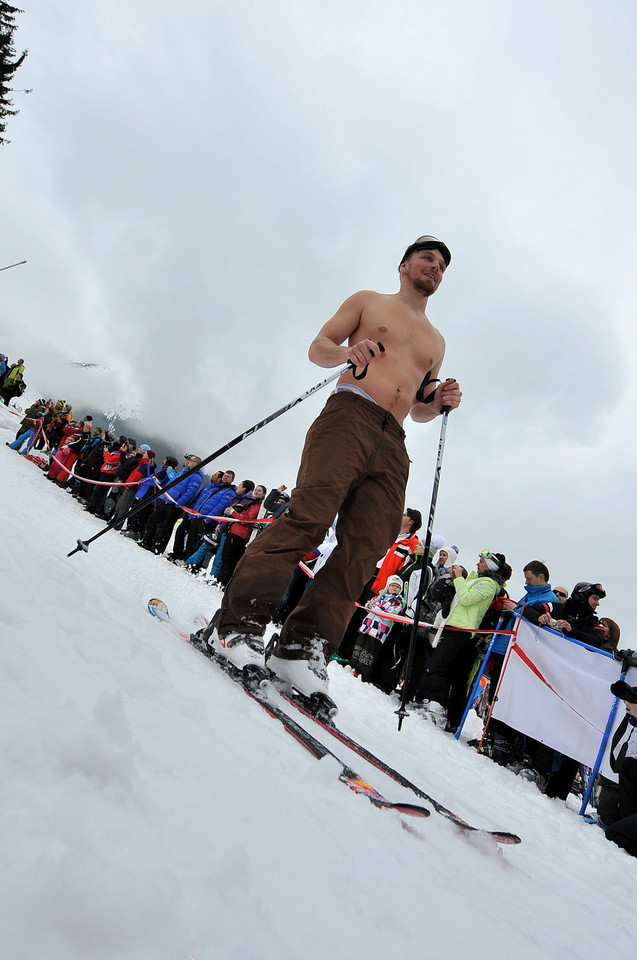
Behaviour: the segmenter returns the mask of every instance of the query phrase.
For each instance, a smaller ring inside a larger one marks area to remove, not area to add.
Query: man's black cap
[[[420,237],[407,248],[401,260],[400,265],[406,261],[414,252],[424,249],[437,249],[442,255],[446,265],[449,266],[451,259],[451,254],[449,249],[445,243],[432,236],[425,235]]]
[[[637,687],[631,686],[622,680],[620,680],[610,685],[610,689],[614,696],[624,701],[632,703],[637,703]]]

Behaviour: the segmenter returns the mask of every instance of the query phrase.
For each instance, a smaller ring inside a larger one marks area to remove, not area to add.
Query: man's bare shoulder
[[[362,310],[373,305],[382,303],[388,300],[391,300],[394,295],[381,293],[371,290],[359,290],[347,298],[342,305],[355,306]]]

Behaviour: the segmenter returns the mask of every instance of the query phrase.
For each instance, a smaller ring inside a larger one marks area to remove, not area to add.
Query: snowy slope
[[[601,831],[576,817],[576,804],[548,800],[528,785],[414,716],[397,733],[394,703],[332,664],[330,668],[340,725],[474,824],[517,831],[523,839],[521,846],[496,849],[480,838],[468,838],[435,814],[406,831],[396,814],[378,810],[337,782],[337,766],[330,758],[316,762],[208,661],[144,611],[150,596],[161,596],[181,622],[214,611],[220,597],[215,591],[113,532],[93,544],[88,555],[66,556],[78,537],[90,537],[102,526],[30,463],[4,447],[16,429],[16,419],[0,406],[0,437],[3,601],[0,608],[2,805],[2,955],[54,960],[155,960],[377,958],[434,954],[446,958],[583,958],[633,954],[629,925],[637,863],[606,842]],[[393,800],[407,794],[357,760],[351,763]]]

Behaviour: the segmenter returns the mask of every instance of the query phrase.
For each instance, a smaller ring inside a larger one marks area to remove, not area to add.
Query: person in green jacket
[[[511,575],[511,569],[504,555],[485,550],[479,555],[476,572],[471,572],[465,580],[460,565],[454,565],[451,569],[455,593],[450,612],[437,644],[429,661],[421,690],[424,697],[425,713],[434,723],[452,731],[457,729],[466,703],[468,678],[476,655],[474,634],[494,599],[501,593],[504,583]]]
[[[11,365],[5,374],[2,385],[3,389],[8,386],[14,384],[18,378],[18,374],[23,374],[24,370],[24,361],[21,357],[17,362]]]

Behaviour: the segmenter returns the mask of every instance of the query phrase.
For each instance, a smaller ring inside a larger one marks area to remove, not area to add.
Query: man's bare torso
[[[399,299],[398,295],[382,294],[372,291],[362,291],[354,297],[360,301],[360,317],[358,325],[351,333],[348,340],[349,346],[365,339],[381,342],[385,348],[385,355],[381,361],[370,363],[365,378],[357,382],[349,371],[340,376],[338,384],[357,384],[381,406],[402,423],[416,401],[416,393],[427,373],[437,376],[445,351],[445,341],[440,333],[424,315]]]

